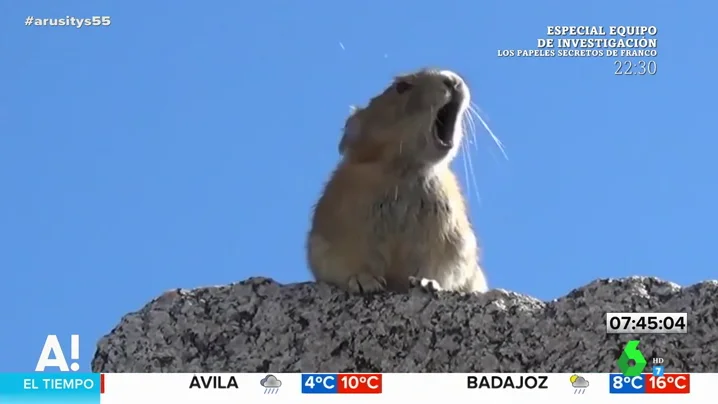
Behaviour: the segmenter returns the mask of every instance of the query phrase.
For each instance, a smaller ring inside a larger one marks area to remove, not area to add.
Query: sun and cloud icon
[[[574,374],[570,376],[570,382],[573,388],[575,389],[574,394],[584,394],[586,388],[589,387],[589,383],[587,379],[582,376],[576,375],[578,374]]]

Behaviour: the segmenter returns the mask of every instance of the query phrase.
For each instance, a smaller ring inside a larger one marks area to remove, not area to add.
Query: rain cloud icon
[[[582,394],[586,391],[585,390],[589,385],[589,383],[587,379],[586,380],[583,376],[575,375],[575,374],[570,377],[570,381],[573,388],[576,389],[573,394]]]
[[[589,383],[584,377],[580,376],[573,382],[572,383],[572,387],[577,388],[587,388],[589,385]]]
[[[275,376],[270,374],[269,374],[260,381],[260,385],[265,388],[264,394],[276,394],[283,383]]]

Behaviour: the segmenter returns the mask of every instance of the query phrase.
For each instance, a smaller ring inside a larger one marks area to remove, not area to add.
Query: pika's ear
[[[340,141],[338,149],[340,154],[343,155],[348,147],[349,147],[356,141],[360,134],[360,121],[358,115],[358,113],[361,109],[355,106],[350,106],[350,115],[347,119],[344,128],[341,140]]]

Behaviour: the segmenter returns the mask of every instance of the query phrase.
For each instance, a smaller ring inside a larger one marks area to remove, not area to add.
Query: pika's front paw
[[[410,289],[417,288],[426,293],[435,294],[443,289],[441,287],[436,280],[424,278],[410,277],[409,279]]]
[[[371,275],[372,274],[363,273],[350,277],[347,285],[349,290],[354,293],[365,294],[383,291],[386,289],[386,280],[382,277]]]

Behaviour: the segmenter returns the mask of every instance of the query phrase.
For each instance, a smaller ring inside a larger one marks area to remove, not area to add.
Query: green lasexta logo
[[[639,344],[639,340],[629,340],[617,362],[618,367],[624,376],[632,377],[639,376],[645,368],[647,363],[642,353],[637,348]],[[633,360],[634,364],[629,366],[629,360]]]

